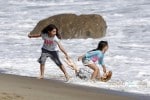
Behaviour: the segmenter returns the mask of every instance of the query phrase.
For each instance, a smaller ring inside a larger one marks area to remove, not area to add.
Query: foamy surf
[[[38,77],[39,73],[39,64],[36,62],[40,55],[42,43],[42,39],[28,39],[27,35],[34,27],[38,21],[44,18],[57,14],[64,13],[89,14],[93,13],[100,14],[104,17],[107,23],[108,27],[107,33],[105,38],[99,39],[73,39],[63,40],[62,43],[71,57],[76,63],[80,68],[84,67],[81,62],[77,62],[77,57],[83,54],[83,53],[96,47],[98,42],[101,40],[107,40],[109,43],[109,49],[105,56],[105,63],[107,68],[113,71],[113,76],[111,80],[107,83],[101,82],[96,82],[94,83],[87,80],[83,80],[76,78],[73,71],[67,67],[66,68],[70,76],[72,76],[70,83],[102,88],[138,93],[150,95],[150,74],[149,76],[150,55],[149,50],[150,52],[150,28],[149,30],[150,24],[150,0],[125,0],[127,1],[121,0],[114,0],[108,1],[104,0],[98,1],[100,0],[62,0],[61,2],[57,0],[56,1],[30,0],[23,0],[21,4],[19,0],[9,0],[8,2],[0,0],[0,8],[1,6],[0,15],[0,64],[0,73],[13,74],[31,77]],[[61,80],[65,80],[64,79],[63,75],[57,66],[52,62],[49,59],[46,64],[45,78],[49,78]],[[61,54],[62,62],[64,56]]]

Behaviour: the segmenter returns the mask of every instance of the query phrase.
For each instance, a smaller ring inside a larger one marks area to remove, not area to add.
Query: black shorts
[[[39,57],[38,62],[41,64],[45,64],[47,58],[50,57],[52,61],[53,60],[54,61],[56,65],[60,67],[61,65],[62,67],[62,64],[60,60],[58,55],[58,51],[49,51],[45,49],[42,48],[42,52],[40,58]]]

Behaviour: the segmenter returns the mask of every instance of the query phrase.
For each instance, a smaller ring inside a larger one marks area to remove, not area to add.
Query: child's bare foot
[[[44,76],[41,76],[36,79],[44,79]]]
[[[71,79],[70,78],[68,75],[66,78],[66,82],[67,82]]]
[[[96,80],[95,79],[91,79],[87,82],[94,83],[96,83]]]
[[[102,77],[96,77],[96,80],[101,81],[102,79]]]

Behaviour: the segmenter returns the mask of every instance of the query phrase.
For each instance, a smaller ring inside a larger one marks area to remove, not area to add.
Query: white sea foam
[[[150,68],[150,28],[150,1],[148,0],[112,0],[111,1],[107,0],[51,0],[53,1],[45,0],[22,0],[20,4],[20,0],[8,0],[8,2],[0,0],[0,62],[0,73],[14,74],[32,77],[37,77],[39,74],[39,64],[36,62],[40,55],[40,50],[43,41],[40,39],[28,39],[27,35],[34,27],[38,21],[49,16],[62,13],[89,14],[93,13],[100,14],[104,17],[107,23],[108,27],[106,37],[99,39],[73,39],[63,40],[62,43],[68,53],[77,64],[80,67],[84,67],[81,62],[77,62],[77,57],[90,50],[97,47],[97,43],[101,40],[107,40],[109,43],[109,49],[105,56],[105,63],[108,69],[113,70],[113,76],[111,80],[107,83],[99,82],[94,83],[87,80],[81,80],[75,77],[74,72],[70,69],[66,67],[69,74],[73,77],[70,82],[76,84],[91,86],[110,89],[146,94],[150,95],[150,76],[149,72]],[[59,80],[63,80],[64,78],[62,73],[56,65],[48,59],[46,64],[45,77],[48,78],[54,78]],[[63,62],[63,54],[59,54]]]

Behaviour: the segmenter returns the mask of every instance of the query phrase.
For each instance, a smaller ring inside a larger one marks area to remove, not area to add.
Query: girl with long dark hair
[[[64,74],[66,78],[67,82],[69,79],[69,77],[62,63],[59,58],[57,46],[58,46],[60,50],[64,53],[67,59],[69,58],[68,55],[63,47],[60,42],[61,37],[59,33],[58,34],[58,29],[55,25],[51,24],[49,25],[43,29],[41,34],[37,34],[33,35],[29,34],[28,37],[31,38],[35,38],[42,37],[42,38],[44,41],[42,48],[42,52],[40,57],[38,61],[40,64],[40,77],[39,77],[40,79],[44,78],[44,73],[45,63],[48,57],[50,57],[54,62],[61,70]]]
[[[98,63],[98,64],[102,66],[104,74],[107,74],[106,72],[106,68],[103,60],[104,56],[104,53],[107,51],[108,47],[108,42],[106,41],[100,41],[96,49],[94,49],[88,52],[82,56],[79,57],[78,60],[82,60],[82,63],[86,66],[87,66],[93,70],[93,72],[91,76],[91,80],[99,79],[100,81],[102,78],[101,76],[100,78],[100,73],[99,68],[96,64],[97,61]],[[108,75],[104,75],[106,76]]]

